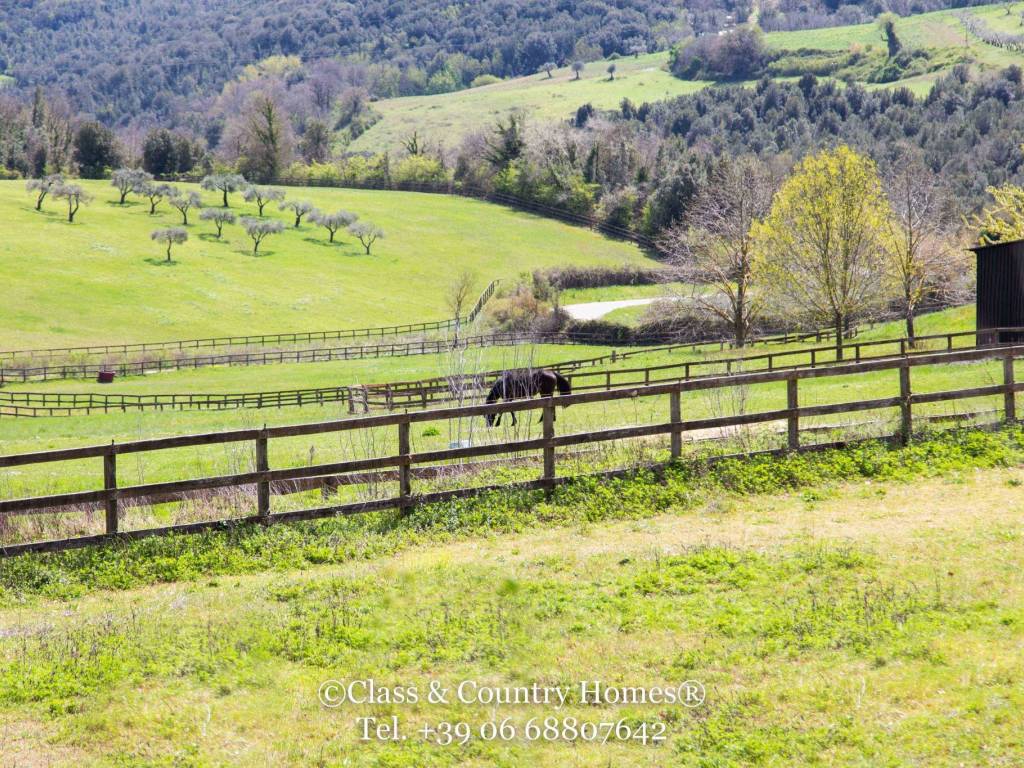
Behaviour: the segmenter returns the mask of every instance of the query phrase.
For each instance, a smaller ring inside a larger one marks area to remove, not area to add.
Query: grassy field
[[[667,52],[615,60],[617,69],[614,80],[609,80],[606,60],[587,63],[579,81],[568,66],[553,71],[551,79],[544,73],[512,79],[489,85],[448,94],[390,99],[375,102],[372,107],[383,117],[349,147],[350,151],[374,151],[395,150],[415,131],[430,144],[453,147],[464,136],[474,130],[487,129],[514,110],[523,110],[532,121],[565,120],[573,116],[579,106],[589,102],[599,109],[616,108],[625,97],[637,103],[656,101],[695,91],[705,87],[704,83],[681,81],[666,71]]]
[[[383,117],[348,147],[353,151],[399,151],[414,129],[430,144],[455,147],[467,133],[489,127],[515,109],[524,111],[533,123],[569,119],[578,107],[588,102],[601,109],[615,109],[624,97],[637,103],[658,101],[700,90],[711,83],[679,80],[667,71],[668,53],[662,52],[614,61],[619,70],[614,81],[609,81],[606,71],[609,61],[588,62],[580,81],[575,81],[568,66],[554,71],[551,79],[544,73],[511,79],[483,87],[446,94],[388,99],[375,102],[372,107]],[[855,45],[884,48],[884,41],[875,23],[766,34],[768,47],[782,51],[812,49],[829,51],[846,50]],[[965,32],[953,9],[904,17],[897,23],[897,33],[906,46],[913,48],[964,49]],[[967,36],[968,54],[982,67],[993,68],[1024,63],[1024,57]],[[1019,31],[1018,15],[1007,16],[1004,3],[966,9],[997,30]],[[939,73],[931,73],[892,83],[872,84],[871,88],[904,86],[925,96]]]
[[[692,766],[1013,765],[1023,750],[1019,650],[1024,638],[1024,587],[1018,574],[1024,543],[1020,528],[1021,435],[937,439],[902,452],[871,448],[770,462],[734,462],[706,475],[680,472],[663,485],[640,479],[562,490],[548,503],[536,495],[497,497],[420,510],[409,517],[371,516],[134,544],[61,556],[0,560],[0,751],[9,765],[108,766]],[[583,705],[572,695],[565,707],[427,703],[321,706],[316,696],[323,681],[372,678],[380,685],[457,684],[575,686],[584,679],[633,688],[701,681],[708,695],[700,707]],[[664,744],[512,739],[437,746],[416,733],[424,723],[511,721],[522,735],[531,717],[663,724]],[[356,717],[398,718],[407,740],[360,742]]]
[[[585,229],[474,200],[429,194],[288,188],[288,197],[311,201],[324,210],[350,209],[387,232],[369,257],[351,236],[341,233],[335,245],[328,244],[326,231],[307,224],[267,239],[254,257],[251,242],[239,225],[227,226],[223,241],[213,238],[213,228],[192,212],[189,243],[174,250],[172,263],[164,262],[164,249],[148,237],[154,229],[180,224],[179,214],[165,204],[151,217],[147,204],[134,199],[124,208],[116,204],[116,190],[103,182],[83,182],[96,201],[80,210],[74,224],[67,224],[60,201],[47,200],[41,213],[21,182],[0,182],[0,218],[9,234],[0,245],[0,281],[4,286],[4,300],[0,307],[0,349],[190,338],[217,335],[368,327],[447,318],[444,291],[462,268],[476,271],[481,291],[492,278],[514,278],[522,272],[572,263],[614,266],[649,262],[635,245],[609,239]],[[242,215],[254,215],[255,209],[235,194],[232,206]],[[216,204],[216,194],[203,193],[207,204]],[[286,220],[286,215],[268,207],[268,214]]]

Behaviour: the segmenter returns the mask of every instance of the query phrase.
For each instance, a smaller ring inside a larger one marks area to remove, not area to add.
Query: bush
[[[476,88],[501,82],[501,78],[491,74],[482,74],[473,79],[470,85],[471,88]]]
[[[672,282],[675,278],[669,269],[651,269],[628,264],[617,267],[566,267],[534,272],[534,282],[545,282],[555,289],[560,290],[576,288],[591,288],[611,286],[642,285],[651,285]]]

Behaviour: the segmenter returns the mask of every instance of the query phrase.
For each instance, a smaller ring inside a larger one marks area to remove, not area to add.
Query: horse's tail
[[[555,377],[557,389],[560,395],[570,395],[572,390],[570,381],[563,375],[556,371],[552,371]]]

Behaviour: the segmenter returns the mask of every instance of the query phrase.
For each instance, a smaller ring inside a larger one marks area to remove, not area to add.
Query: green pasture
[[[117,205],[116,190],[104,182],[82,182],[96,199],[78,212],[74,225],[67,223],[61,201],[46,199],[43,212],[34,211],[34,197],[25,192],[23,182],[0,182],[0,219],[8,235],[0,244],[0,276],[5,300],[0,305],[0,348],[11,349],[376,326],[446,318],[445,290],[464,268],[476,272],[480,291],[494,278],[510,279],[530,270],[571,264],[612,266],[650,263],[635,245],[606,238],[589,230],[472,199],[415,193],[287,188],[288,198],[311,201],[324,210],[349,209],[387,232],[368,257],[351,235],[340,233],[336,244],[328,244],[326,231],[309,224],[268,238],[254,257],[251,242],[239,225],[227,226],[223,240],[214,239],[213,228],[192,211],[189,242],[173,250],[173,261],[167,264],[163,247],[149,239],[153,230],[182,223],[178,212],[165,203],[150,217],[147,203],[131,196],[125,208]],[[230,202],[239,215],[256,215],[237,193]],[[267,214],[291,223],[288,215],[268,206]],[[217,205],[217,194],[203,193],[207,205]]]

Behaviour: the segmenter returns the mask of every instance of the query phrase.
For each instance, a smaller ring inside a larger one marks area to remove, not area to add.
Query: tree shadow
[[[218,243],[224,245],[230,245],[229,241],[222,237],[219,238],[213,233],[204,232],[197,235],[197,238],[205,242],[214,243]]]
[[[303,241],[316,246],[334,248],[341,247],[345,244],[340,241],[330,242],[325,238],[304,237]]]
[[[257,253],[253,253],[252,249],[239,249],[234,251],[234,253],[245,256],[256,258],[272,257],[272,256],[276,255],[276,251],[270,250],[263,250],[262,248]]]
[[[181,263],[173,259],[169,261],[165,258],[148,257],[144,261],[152,266],[165,267],[175,267]]]
[[[106,202],[107,206],[119,209],[124,209],[135,208],[144,206],[148,206],[148,203],[144,203],[139,201],[126,200],[123,205],[116,200],[107,200]]]

